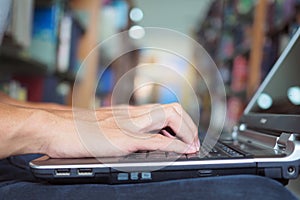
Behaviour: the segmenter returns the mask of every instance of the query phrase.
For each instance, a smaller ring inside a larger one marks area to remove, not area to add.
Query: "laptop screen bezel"
[[[298,29],[281,55],[256,92],[245,109],[240,121],[241,124],[245,124],[248,127],[254,127],[260,129],[271,130],[275,132],[281,132],[300,133],[300,115],[288,114],[267,114],[257,113],[251,112],[251,110],[255,104],[260,94],[261,94],[272,78],[277,70],[284,64],[285,59],[289,53],[292,49],[298,39],[300,40],[300,27]]]

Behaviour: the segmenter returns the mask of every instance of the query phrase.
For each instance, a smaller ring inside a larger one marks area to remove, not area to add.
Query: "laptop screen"
[[[242,121],[254,126],[266,129],[270,128],[281,131],[285,131],[288,123],[290,127],[287,130],[300,132],[300,128],[298,124],[300,117],[300,29],[294,34],[294,35],[276,63],[261,85],[248,105],[244,112],[244,116],[242,117]],[[294,123],[291,123],[291,119]],[[298,122],[294,121],[297,119]]]

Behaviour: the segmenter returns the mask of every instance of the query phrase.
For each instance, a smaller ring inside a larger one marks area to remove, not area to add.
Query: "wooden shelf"
[[[49,71],[47,65],[36,60],[27,55],[26,51],[22,50],[22,47],[18,45],[14,42],[10,36],[6,36],[3,41],[3,43],[0,49],[0,79],[4,77],[4,78],[14,76],[53,76],[57,77],[61,81],[74,82],[76,76],[72,71],[65,72]]]
[[[0,57],[1,69],[0,67],[1,76],[20,75],[31,76],[35,76],[39,75],[40,76],[44,76],[48,74],[46,65],[39,62],[31,58],[26,58],[28,57],[23,56],[18,52],[14,52],[10,50],[8,51],[5,49],[0,49]]]
[[[14,48],[10,48],[4,47],[0,49],[0,65],[1,63],[0,72],[0,79],[6,79],[6,77],[17,76],[54,76],[60,80],[60,81],[64,81],[72,83],[75,81],[75,74],[74,74],[70,72],[49,72],[47,69],[47,65],[44,64],[35,60],[35,59],[27,57],[23,55]]]
[[[48,7],[53,5],[58,1],[54,0],[37,0],[39,1],[35,1],[35,6],[44,7]],[[62,1],[62,2],[66,2],[64,1],[66,0]]]
[[[75,82],[76,76],[74,73],[68,72],[54,72],[54,76],[56,77],[61,81],[73,83]]]

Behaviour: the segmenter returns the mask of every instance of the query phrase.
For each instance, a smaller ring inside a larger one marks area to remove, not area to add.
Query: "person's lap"
[[[150,183],[136,184],[110,185],[102,184],[84,184],[62,185],[54,185],[38,182],[32,175],[26,164],[28,157],[12,158],[0,161],[0,199],[59,199],[63,198],[74,199],[137,199],[135,198],[144,199],[193,199],[197,198],[206,199],[290,199],[297,199],[287,189],[278,182],[264,177],[249,175],[242,175],[215,177],[188,179],[167,181]]]

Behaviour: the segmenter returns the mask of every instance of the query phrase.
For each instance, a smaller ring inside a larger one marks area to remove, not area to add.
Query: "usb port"
[[[93,169],[89,168],[82,168],[77,170],[77,174],[80,176],[93,176]]]
[[[70,176],[71,172],[70,173],[70,169],[56,169],[55,171],[55,175],[58,176]]]

